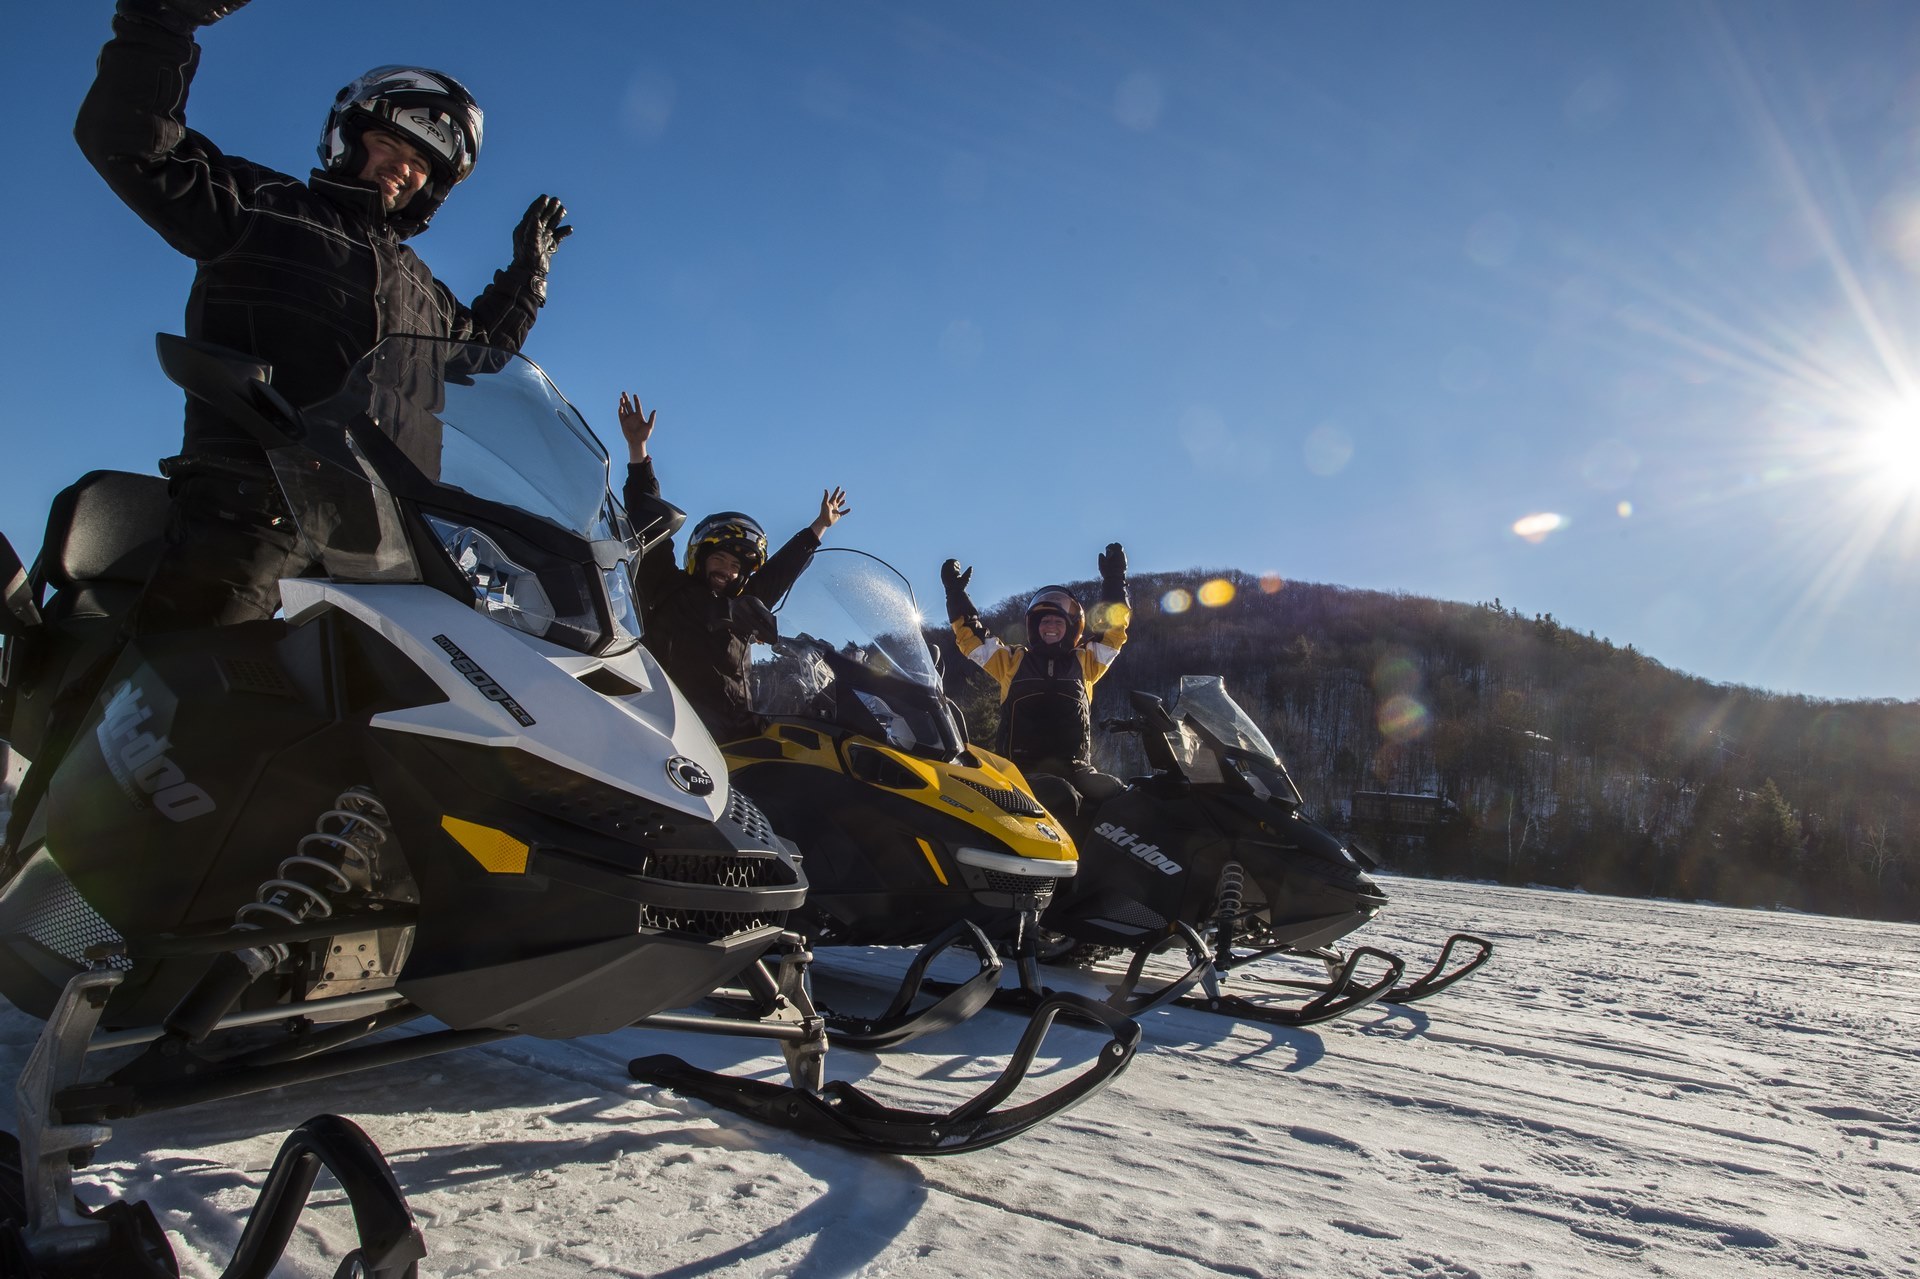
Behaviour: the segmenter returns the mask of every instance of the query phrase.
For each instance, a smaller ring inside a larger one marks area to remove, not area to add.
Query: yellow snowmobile
[[[890,1006],[876,1017],[829,1015],[829,1031],[835,1044],[879,1048],[958,1023],[987,1002],[999,986],[998,941],[1019,953],[1058,886],[1077,871],[1076,851],[1064,828],[1038,803],[1016,766],[968,742],[959,715],[948,700],[909,585],[891,566],[864,551],[821,550],[780,610],[783,637],[754,669],[755,708],[766,725],[761,735],[722,745],[732,779],[802,851],[810,892],[789,923],[818,946],[921,946]],[[979,971],[928,1005],[914,1009],[927,968],[937,955],[958,945],[972,949]]]

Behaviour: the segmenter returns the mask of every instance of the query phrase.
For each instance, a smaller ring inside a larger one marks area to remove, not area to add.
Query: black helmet
[[[1031,598],[1026,610],[1027,639],[1030,647],[1050,651],[1068,651],[1077,646],[1083,633],[1084,617],[1082,606],[1067,588],[1057,585],[1044,588]],[[1046,616],[1059,616],[1067,623],[1067,630],[1061,641],[1054,645],[1044,644],[1038,637],[1037,623]]]
[[[481,146],[484,114],[467,90],[453,77],[425,68],[389,65],[373,68],[340,90],[329,112],[318,149],[325,171],[357,178],[367,156],[361,139],[366,127],[381,127],[415,144],[427,158],[431,169],[430,180],[399,214],[423,227],[452,189],[472,171]]]
[[[749,516],[738,512],[719,512],[703,518],[694,529],[686,549],[685,568],[690,575],[699,575],[704,558],[714,550],[725,550],[741,561],[743,578],[758,570],[766,561],[768,540],[760,525]]]

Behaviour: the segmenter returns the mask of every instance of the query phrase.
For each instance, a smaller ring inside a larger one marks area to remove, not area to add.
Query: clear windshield
[[[781,639],[768,654],[755,660],[752,669],[753,708],[762,715],[823,720],[879,737],[897,749],[935,758],[951,758],[964,739],[947,710],[940,679],[910,587],[892,567],[864,552],[837,549],[818,551],[779,611]],[[901,697],[885,685],[862,686],[863,680],[849,679],[838,686],[849,662],[877,676],[916,685],[925,693]]]
[[[538,367],[517,354],[450,340],[397,336],[385,340],[352,370],[337,393],[304,411],[305,439],[270,456],[307,547],[337,582],[421,581],[421,568],[392,487],[415,497],[418,484],[408,466],[450,496],[447,511],[433,511],[431,495],[422,495],[420,518],[473,590],[476,608],[508,625],[576,651],[597,652],[638,642],[640,624],[629,582],[630,534],[608,492],[608,456],[585,423]],[[526,514],[595,545],[572,557],[543,549],[507,522],[499,524],[451,497],[454,491]]]
[[[1227,692],[1224,678],[1219,676],[1183,676],[1171,712],[1176,720],[1189,720],[1228,748],[1238,749],[1269,763],[1279,764],[1277,753],[1265,736]]]
[[[371,421],[434,483],[534,514],[593,541],[617,537],[608,500],[608,456],[585,422],[540,369],[522,356],[463,342],[404,336],[387,338],[351,371],[339,392],[306,412],[310,429],[338,428]]]
[[[779,610],[780,631],[786,638],[812,640],[861,663],[879,675],[907,680],[934,690],[940,689],[940,677],[922,630],[924,623],[906,579],[882,561],[864,552],[836,549],[819,550]]]

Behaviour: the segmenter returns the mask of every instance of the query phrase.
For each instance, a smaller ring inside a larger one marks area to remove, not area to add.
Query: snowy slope
[[[1500,946],[1494,962],[1468,982],[1418,1007],[1373,1009],[1313,1031],[1242,1025],[1188,1010],[1150,1014],[1141,1056],[1111,1089],[1070,1114],[990,1152],[939,1160],[863,1156],[786,1136],[625,1078],[628,1057],[667,1050],[713,1065],[741,1062],[750,1045],[631,1031],[565,1044],[521,1040],[362,1077],[121,1124],[90,1175],[96,1186],[151,1200],[172,1232],[187,1275],[216,1276],[285,1129],[323,1110],[354,1117],[388,1153],[428,1236],[428,1276],[1147,1276],[1743,1276],[1773,1270],[1815,1275],[1920,1277],[1920,928],[1479,886],[1389,879],[1394,906],[1359,937],[1421,958],[1451,928],[1478,930]],[[973,1057],[1011,1047],[1018,1019],[991,1011],[970,1025],[882,1058],[836,1051],[829,1069],[897,1102],[956,1101],[986,1073]],[[327,1182],[279,1274],[326,1276],[353,1238],[344,1203]],[[37,1025],[0,1005],[0,1075],[15,1077]],[[887,951],[830,956],[838,971],[873,977],[904,962]],[[857,999],[844,977],[827,992]],[[1079,1055],[1095,1036],[1073,1031]]]

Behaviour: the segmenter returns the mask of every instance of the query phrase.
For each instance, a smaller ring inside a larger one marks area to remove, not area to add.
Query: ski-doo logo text
[[[1136,835],[1113,823],[1100,823],[1094,833],[1106,838],[1119,847],[1166,875],[1180,874],[1183,868],[1162,854],[1157,845],[1141,843]]]
[[[434,642],[450,655],[454,669],[468,680],[485,698],[498,704],[512,716],[520,725],[530,727],[536,723],[534,718],[475,662],[445,635],[441,634],[433,637]]]
[[[152,709],[144,705],[142,692],[128,680],[117,687],[105,710],[104,718],[96,729],[96,739],[107,766],[123,790],[137,802],[149,802],[158,813],[177,823],[215,811],[215,801],[199,786],[186,780],[183,771],[165,753],[171,744],[167,738],[155,736],[141,727],[152,715]]]

